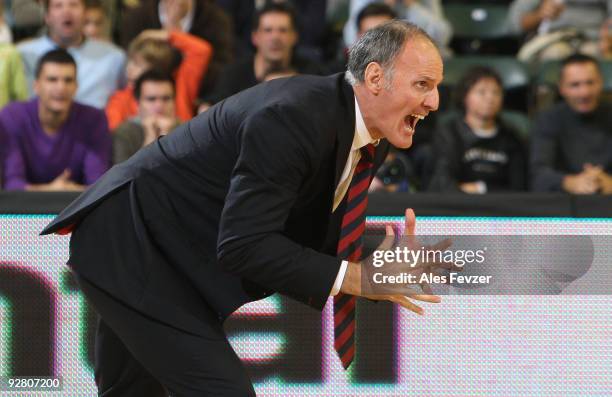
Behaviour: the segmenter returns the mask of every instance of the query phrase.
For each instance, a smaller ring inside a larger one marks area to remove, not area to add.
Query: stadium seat
[[[503,86],[505,93],[506,106],[515,110],[526,111],[527,105],[527,90],[529,86],[529,74],[525,65],[513,57],[507,56],[465,56],[461,57],[456,57],[446,60],[444,64],[444,79],[440,87],[441,105],[441,109],[446,109],[450,107],[451,93],[464,73],[473,66],[488,66],[497,71],[502,79]]]
[[[508,55],[515,54],[518,49],[518,37],[510,33],[508,22],[508,7],[502,4],[466,3],[444,4],[444,13],[453,28],[453,38],[451,42],[452,49],[458,54],[504,54]]]
[[[517,132],[520,138],[524,141],[528,141],[529,134],[531,126],[531,122],[526,113],[508,110],[503,110],[500,115],[501,120],[508,125],[512,126]]]
[[[487,66],[492,68],[497,71],[502,79],[504,89],[513,89],[526,86],[529,82],[529,76],[525,65],[514,57],[504,56],[493,57],[489,56],[466,56],[462,57],[455,57],[444,62],[444,79],[443,84],[448,85],[455,86],[463,74],[472,67],[477,66]]]

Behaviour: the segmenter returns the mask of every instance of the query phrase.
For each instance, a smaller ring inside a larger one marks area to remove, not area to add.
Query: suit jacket
[[[227,99],[137,153],[127,161],[114,167],[72,203],[44,230],[43,234],[56,232],[70,225],[78,224],[72,235],[69,264],[79,274],[121,300],[150,315],[190,330],[198,329],[192,320],[204,317],[202,306],[208,306],[222,320],[243,304],[279,292],[320,310],[325,304],[341,263],[335,254],[344,209],[342,205],[332,214],[334,192],[348,157],[355,130],[354,92],[339,73],[330,77],[300,76],[261,84]],[[378,167],[385,157],[388,146],[383,140],[376,150],[374,166]]]

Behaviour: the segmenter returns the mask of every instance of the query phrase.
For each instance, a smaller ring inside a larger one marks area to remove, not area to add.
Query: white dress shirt
[[[349,188],[354,172],[361,157],[360,149],[370,144],[378,145],[380,139],[373,139],[366,127],[356,97],[355,99],[355,128],[354,137],[349,155],[339,182],[336,188],[334,196],[333,211],[335,211],[342,201]],[[336,295],[340,290],[348,265],[348,261],[343,260],[330,294],[332,296]]]
[[[188,12],[180,21],[180,25],[183,32],[188,33],[191,29],[193,25],[194,16],[195,2],[194,5]],[[160,21],[161,26],[165,28],[168,21],[167,15],[161,1],[158,4],[158,13]]]

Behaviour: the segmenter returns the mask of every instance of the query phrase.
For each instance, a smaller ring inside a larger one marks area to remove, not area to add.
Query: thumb
[[[58,177],[58,179],[67,180],[70,178],[71,174],[71,173],[69,169],[65,169]]]

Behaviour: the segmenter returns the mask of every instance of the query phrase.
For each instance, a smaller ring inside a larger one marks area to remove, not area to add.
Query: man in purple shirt
[[[112,141],[104,113],[96,108],[74,102],[74,98],[77,88],[77,77],[76,63],[70,54],[61,48],[49,52],[42,57],[37,66],[34,87],[37,97],[31,101],[11,103],[0,112],[0,130],[4,130],[7,136],[8,145],[4,162],[4,189],[11,190],[50,191],[82,190],[88,185],[96,181],[110,166]]]

